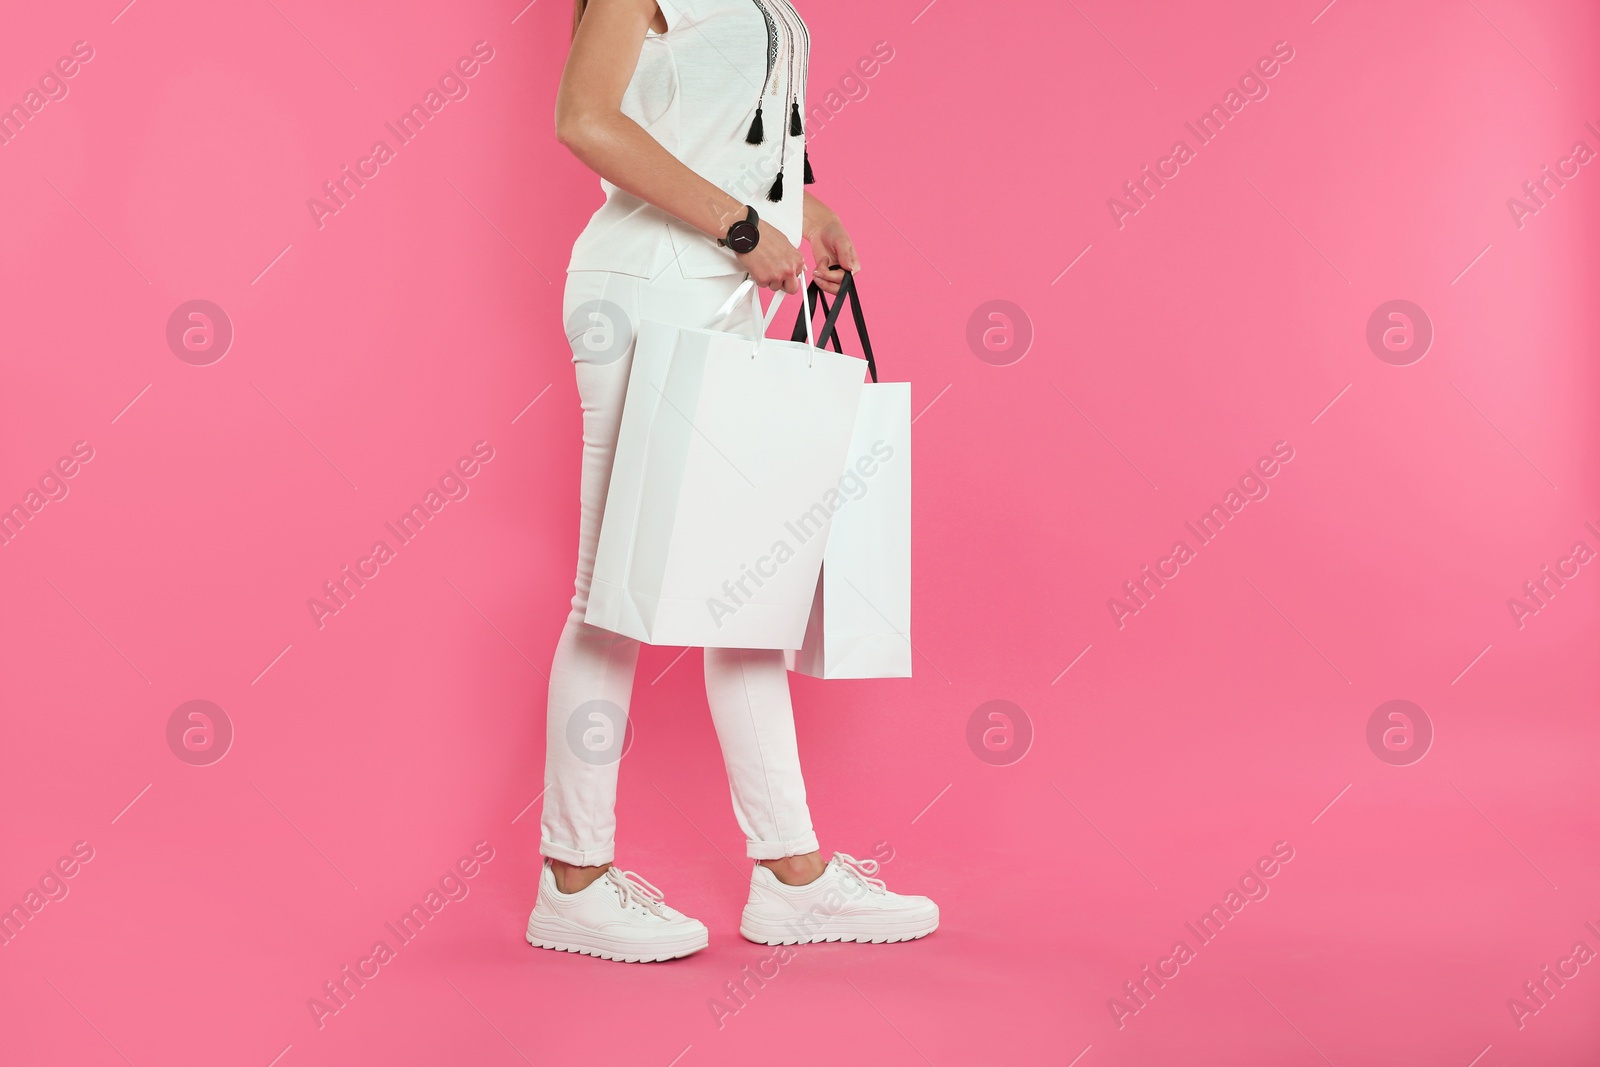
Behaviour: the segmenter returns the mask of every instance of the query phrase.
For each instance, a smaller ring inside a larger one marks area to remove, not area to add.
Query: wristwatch
[[[719,245],[728,247],[738,254],[745,254],[755,250],[759,241],[759,219],[755,207],[747,205],[748,216],[731,224],[725,238],[718,239]]]

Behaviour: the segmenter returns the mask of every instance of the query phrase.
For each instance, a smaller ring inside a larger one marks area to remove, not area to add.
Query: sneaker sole
[[[542,931],[537,931],[530,927],[525,936],[529,946],[586,955],[607,960],[629,963],[659,962],[685,957],[706,948],[709,942],[708,935],[680,941],[630,948],[619,945],[584,944],[564,936],[551,936]]]
[[[741,920],[740,933],[745,939],[755,943],[769,945],[789,945],[834,942],[852,942],[877,944],[906,942],[926,937],[937,929],[939,921],[937,913],[930,919],[907,920],[900,923],[886,925],[880,920],[863,922],[858,929],[851,929],[848,922],[841,927],[837,919],[813,933],[806,935],[797,934],[782,924],[772,924],[746,918]]]

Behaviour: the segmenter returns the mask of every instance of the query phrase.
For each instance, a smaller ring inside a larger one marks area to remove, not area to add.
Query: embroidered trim
[[[767,29],[767,60],[763,96],[777,88],[772,82],[773,74],[776,68],[779,50],[779,33],[773,17],[762,0],[752,0],[762,15]]]

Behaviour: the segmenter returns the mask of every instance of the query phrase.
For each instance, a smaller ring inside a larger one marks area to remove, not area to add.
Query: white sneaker
[[[528,922],[526,938],[532,946],[578,953],[625,962],[653,962],[686,956],[708,946],[708,930],[703,924],[664,904],[662,892],[635,874],[612,867],[583,890],[569,894],[559,891],[551,863],[545,860],[536,904]]]
[[[880,869],[876,860],[861,860],[836,852],[822,875],[809,884],[794,887],[780,882],[770,869],[759,863],[755,864],[749,899],[742,916],[740,932],[748,940],[769,945],[843,941],[880,943],[906,941],[926,936],[938,927],[939,907],[927,897],[900,895],[887,890],[884,882],[872,876]]]

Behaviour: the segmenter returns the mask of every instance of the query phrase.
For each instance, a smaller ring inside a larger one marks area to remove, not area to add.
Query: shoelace
[[[638,904],[655,915],[666,918],[666,913],[663,909],[664,893],[632,871],[622,871],[614,867],[609,867],[605,875],[619,895],[624,909],[631,904]]]
[[[887,893],[886,882],[871,876],[877,874],[880,868],[878,861],[870,859],[860,860],[843,853],[835,852],[833,859],[852,876],[866,886],[873,893]]]

